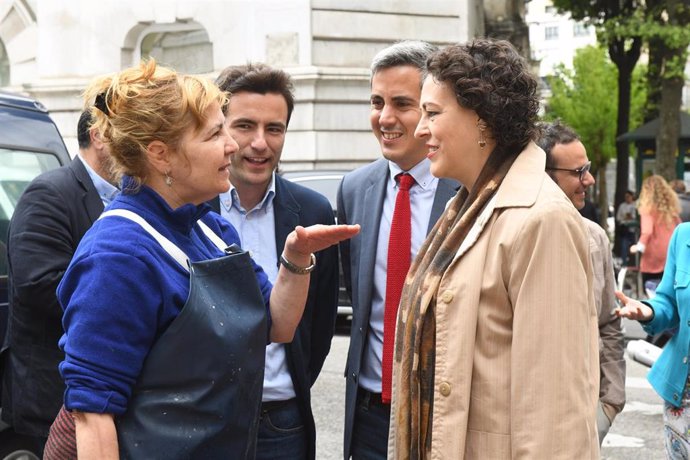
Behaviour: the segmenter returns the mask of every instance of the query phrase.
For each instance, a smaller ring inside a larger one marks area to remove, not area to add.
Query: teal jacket
[[[648,375],[649,382],[663,399],[674,406],[680,407],[688,374],[690,356],[690,223],[683,223],[676,228],[670,240],[663,278],[657,288],[655,297],[647,302],[654,310],[654,318],[650,321],[641,324],[647,333],[654,334],[677,327],[678,331],[665,346],[661,355],[655,363]]]

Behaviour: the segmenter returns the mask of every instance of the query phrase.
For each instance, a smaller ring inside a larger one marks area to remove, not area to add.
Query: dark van
[[[7,236],[8,226],[15,207],[24,190],[35,177],[42,173],[66,164],[70,161],[70,156],[56,125],[50,117],[46,108],[38,101],[16,94],[0,92],[0,350],[4,349],[4,343],[8,313],[7,261]],[[19,454],[24,454],[23,458],[33,458],[30,453],[23,451],[20,439],[4,424],[0,421],[0,458],[15,458]]]

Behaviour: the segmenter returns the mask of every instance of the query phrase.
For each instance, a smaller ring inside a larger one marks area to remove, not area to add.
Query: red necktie
[[[399,184],[390,231],[387,264],[387,275],[384,320],[384,332],[382,366],[382,401],[389,404],[391,400],[392,372],[392,367],[397,313],[403,286],[410,265],[411,251],[411,218],[409,190],[415,181],[411,175],[404,173],[396,175]]]

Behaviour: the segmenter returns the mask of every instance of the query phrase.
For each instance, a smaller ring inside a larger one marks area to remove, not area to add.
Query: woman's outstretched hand
[[[615,313],[620,317],[623,317],[639,321],[650,321],[654,316],[654,312],[652,308],[645,304],[637,300],[630,298],[620,291],[615,292],[616,297],[620,300],[623,306],[615,309]]]
[[[354,236],[360,232],[360,225],[323,225],[319,224],[306,227],[298,226],[287,237],[284,251],[286,258],[299,265],[308,265],[311,254],[317,252]]]

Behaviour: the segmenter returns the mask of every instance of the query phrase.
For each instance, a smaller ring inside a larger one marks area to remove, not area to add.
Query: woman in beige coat
[[[422,116],[415,135],[426,140],[433,175],[455,179],[464,184],[424,244],[408,274],[399,311],[395,351],[393,404],[388,458],[483,459],[599,459],[595,419],[598,390],[597,316],[591,293],[592,272],[586,234],[581,219],[561,190],[545,173],[545,153],[533,143],[538,106],[537,85],[525,62],[508,42],[478,39],[468,44],[450,46],[431,55],[421,97]]]

